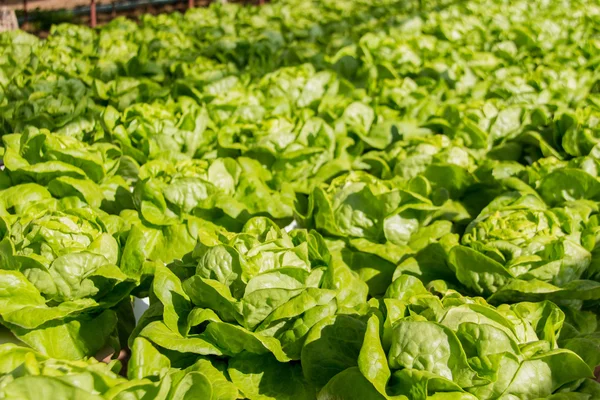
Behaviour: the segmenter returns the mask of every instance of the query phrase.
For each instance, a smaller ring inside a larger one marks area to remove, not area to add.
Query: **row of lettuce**
[[[469,2],[317,1],[282,0],[257,8],[222,3],[174,15],[144,16],[139,23],[118,19],[98,30],[61,24],[43,41],[18,31],[0,34],[0,127],[4,168],[0,175],[0,315],[6,343],[0,346],[0,399],[37,399],[46,392],[65,399],[374,399],[600,399],[600,385],[592,377],[600,361],[600,99],[598,86],[600,6],[587,0],[546,2],[474,0]],[[132,351],[126,369],[117,359],[107,364],[93,360],[107,349]],[[149,297],[150,307],[136,322],[131,298]]]
[[[485,398],[544,398],[559,390],[558,398],[595,398],[599,386],[589,378],[600,359],[597,315],[600,296],[600,263],[597,246],[600,182],[593,173],[599,160],[592,155],[567,161],[545,158],[527,167],[512,161],[468,160],[468,152],[443,136],[429,136],[396,142],[404,157],[394,169],[410,166],[408,176],[383,179],[359,169],[340,175],[305,194],[271,188],[271,173],[251,158],[171,161],[157,160],[144,164],[132,189],[123,175],[119,147],[104,143],[89,145],[62,135],[31,129],[23,134],[5,135],[6,153],[0,196],[3,238],[0,244],[0,313],[4,327],[31,349],[4,344],[5,394],[20,399],[32,390],[32,379],[72,396],[88,395],[119,399],[141,391],[152,398],[251,398],[318,398]],[[107,346],[117,350],[130,346],[129,381],[114,374],[120,366],[75,361],[92,357]],[[150,296],[150,306],[137,325],[132,313],[130,296]],[[293,220],[307,229],[281,229]],[[67,375],[57,381],[53,367]],[[428,156],[422,148],[434,149],[439,153]]]

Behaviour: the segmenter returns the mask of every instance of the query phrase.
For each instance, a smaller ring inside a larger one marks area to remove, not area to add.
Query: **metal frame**
[[[103,2],[98,3],[99,0],[89,0],[88,6],[82,6],[71,9],[71,12],[75,15],[89,15],[89,25],[94,29],[98,23],[98,14],[112,14],[112,18],[116,17],[118,12],[132,10],[144,6],[154,6],[181,4],[185,4],[186,0],[113,0],[111,3]],[[28,0],[23,0],[23,14],[17,18],[20,25],[35,20],[35,14],[30,14]],[[187,8],[194,8],[196,5],[196,0],[187,0]],[[252,0],[256,5],[263,5],[266,0]],[[221,0],[220,1],[225,2],[228,0]]]

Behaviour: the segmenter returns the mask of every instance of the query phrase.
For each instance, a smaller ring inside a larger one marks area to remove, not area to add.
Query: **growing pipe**
[[[95,4],[96,14],[105,13],[111,13],[114,7],[115,12],[126,11],[132,10],[142,6],[155,5],[159,6],[164,5],[176,4],[181,2],[181,0],[141,0],[133,1],[129,0],[129,1],[118,2],[113,4]],[[70,11],[75,15],[91,14],[91,7],[88,5],[74,8]],[[36,20],[36,13],[29,13],[27,21],[31,22]],[[19,16],[18,20],[20,25],[24,22],[24,18]],[[55,10],[58,12],[63,12],[66,10]]]

